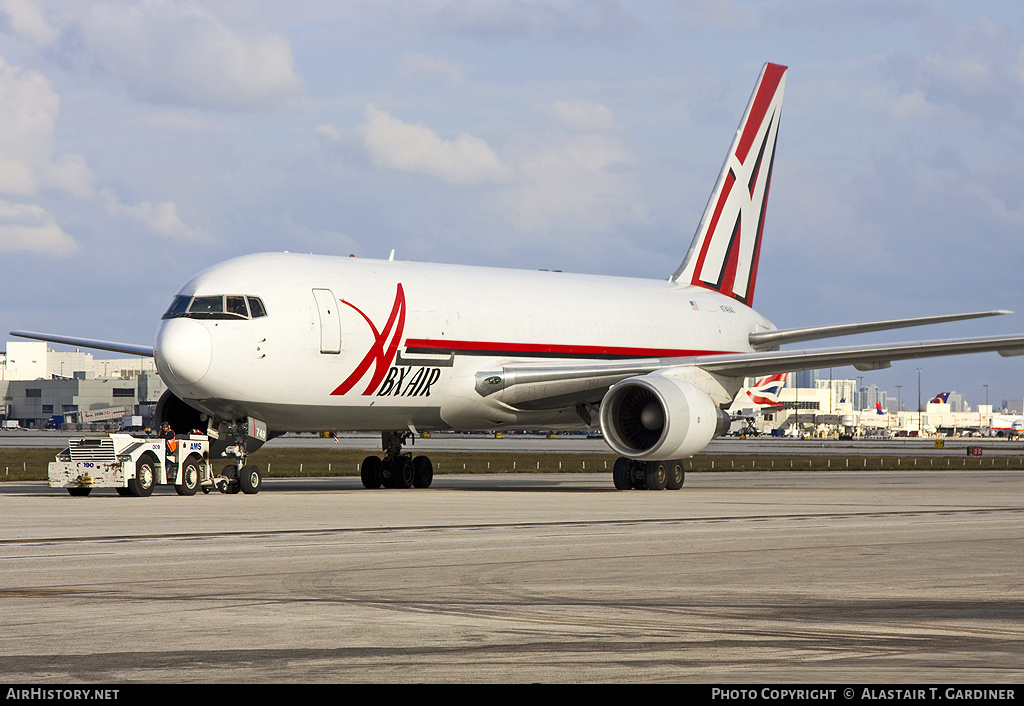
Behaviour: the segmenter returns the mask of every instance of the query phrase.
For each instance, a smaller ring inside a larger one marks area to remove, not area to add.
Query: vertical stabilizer
[[[685,260],[670,279],[715,290],[747,305],[752,303],[767,201],[782,103],[787,67],[769,63],[763,68]]]

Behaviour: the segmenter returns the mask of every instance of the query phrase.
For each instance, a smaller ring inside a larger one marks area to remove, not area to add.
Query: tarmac
[[[79,499],[41,483],[0,483],[0,672],[8,683],[296,683],[623,682],[896,684],[929,683],[1020,684],[1024,673],[1024,471],[691,473],[681,491],[614,491],[608,474],[437,475],[431,489],[367,491],[356,478],[268,479],[258,496],[209,494],[182,498],[162,487],[150,498],[124,498],[104,489]]]

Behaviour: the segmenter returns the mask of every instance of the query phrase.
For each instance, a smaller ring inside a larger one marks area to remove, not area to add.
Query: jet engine
[[[703,449],[714,438],[729,430],[730,417],[713,402],[708,394],[688,381],[663,375],[650,374],[627,379],[611,387],[601,403],[600,418],[602,432],[607,444],[616,452],[626,457],[639,460],[665,460],[689,457]]]

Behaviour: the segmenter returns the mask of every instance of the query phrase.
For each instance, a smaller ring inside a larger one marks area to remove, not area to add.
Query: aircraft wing
[[[780,345],[862,333],[925,325],[1012,314],[1010,310],[994,310],[981,312],[907,318],[900,319],[809,327],[767,331],[749,334],[749,344],[757,350],[776,350]]]
[[[10,331],[11,335],[50,342],[116,352],[121,353],[149,357],[153,357],[154,353],[153,346],[74,337],[27,331]]]
[[[484,397],[498,394],[501,401],[521,409],[541,409],[578,404],[597,404],[611,385],[630,377],[649,374],[657,371],[692,366],[713,374],[729,377],[751,377],[829,367],[853,366],[859,370],[876,370],[891,367],[891,361],[995,351],[1004,356],[1024,355],[1024,334],[887,344],[874,344],[804,350],[751,352],[700,356],[689,358],[657,358],[566,364],[512,363],[476,373],[476,391]]]
[[[891,361],[995,351],[1004,356],[1024,355],[1024,335],[1009,335],[1004,336],[951,339],[921,342],[848,346],[807,350],[777,351],[700,356],[693,359],[692,364],[712,373],[735,377],[756,376],[777,373],[849,365],[863,371],[876,370],[891,367]]]

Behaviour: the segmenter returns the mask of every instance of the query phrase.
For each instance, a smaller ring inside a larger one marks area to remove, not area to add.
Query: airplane
[[[1024,355],[1024,334],[782,351],[782,345],[846,335],[1005,314],[1003,310],[779,330],[752,308],[787,68],[770,62],[763,67],[689,249],[678,268],[663,280],[394,261],[284,253],[247,254],[210,267],[187,282],[173,299],[149,346],[22,331],[13,335],[152,357],[168,389],[157,405],[157,422],[168,421],[177,432],[204,428],[215,440],[217,457],[235,460],[222,471],[235,488],[259,489],[259,470],[247,456],[273,435],[302,431],[380,431],[382,456],[369,456],[360,467],[364,487],[429,487],[434,473],[431,459],[402,451],[406,440],[426,430],[600,429],[606,443],[618,456],[612,475],[616,489],[681,489],[684,479],[682,460],[699,452],[729,427],[728,409],[746,378],[852,364],[861,371],[888,368],[894,360],[993,351],[1006,355]]]

